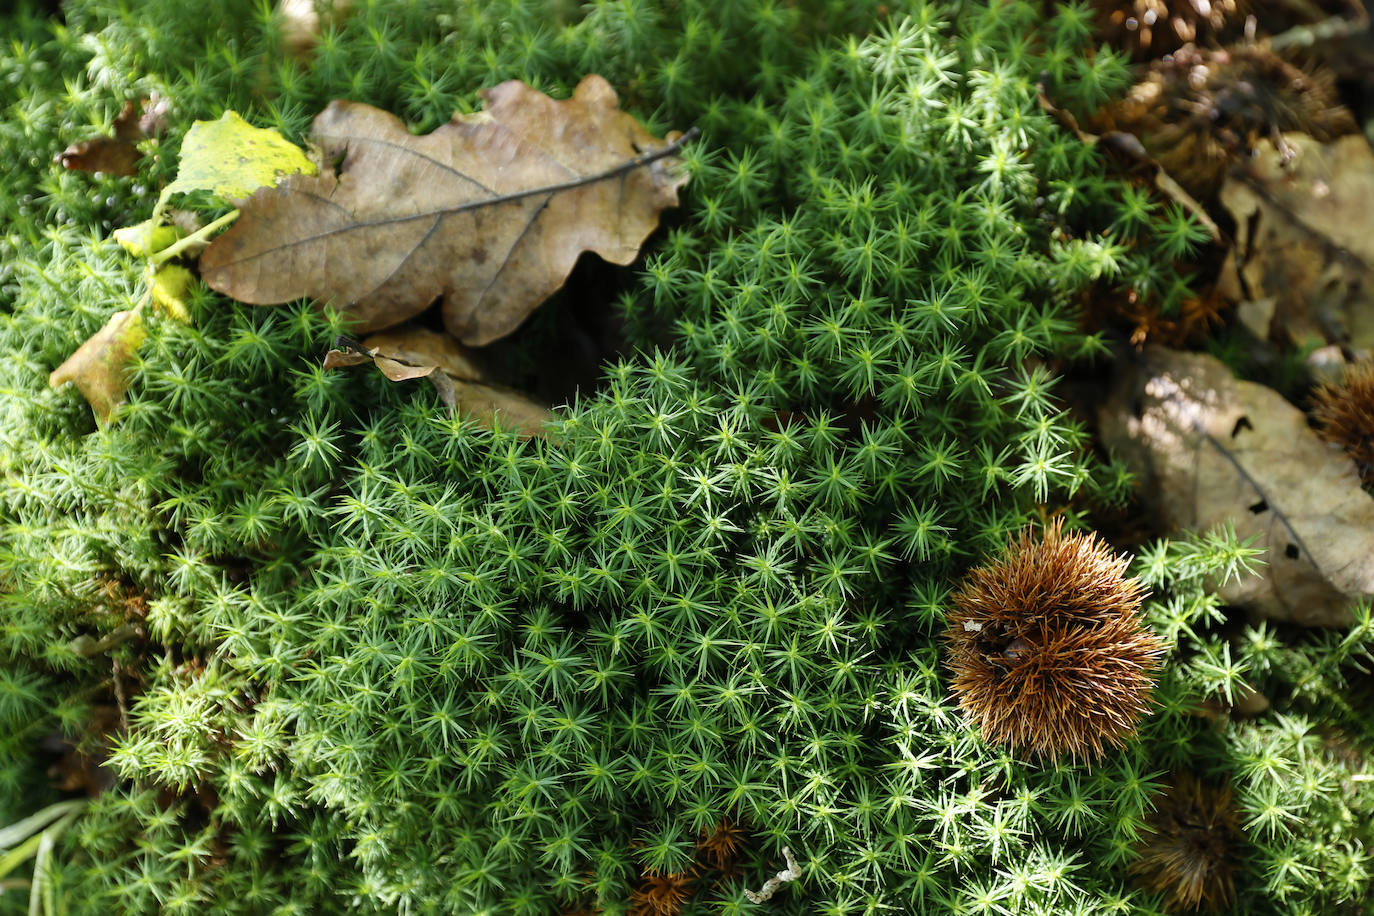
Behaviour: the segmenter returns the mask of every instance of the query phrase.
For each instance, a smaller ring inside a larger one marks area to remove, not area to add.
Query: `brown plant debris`
[[[1189,773],[1179,773],[1148,819],[1147,826],[1151,832],[1138,846],[1140,857],[1129,869],[1150,892],[1163,894],[1167,908],[1173,911],[1193,911],[1203,908],[1215,912],[1229,908],[1235,895],[1234,874],[1237,859],[1236,850],[1243,839],[1230,787],[1204,784]]]
[[[1126,49],[1138,60],[1153,58],[1175,51],[1184,45],[1212,37],[1243,22],[1250,5],[1246,0],[1097,0],[1094,4],[1097,10],[1100,34],[1107,40]]]
[[[1219,584],[1219,594],[1228,603],[1246,607],[1267,617],[1308,625],[1349,626],[1352,604],[1374,593],[1374,498],[1363,490],[1353,461],[1336,446],[1320,440],[1303,413],[1270,388],[1234,378],[1228,368],[1214,357],[1147,345],[1134,364],[1123,367],[1111,393],[1097,413],[1102,442],[1123,459],[1142,481],[1142,504],[1152,508],[1163,531],[1205,531],[1229,524],[1241,539],[1253,538],[1265,564],[1258,575]]]
[[[1126,576],[1127,559],[1114,555],[1094,534],[1064,533],[1059,519],[1038,536],[1028,529],[995,561],[970,571],[956,595],[945,638],[949,644],[954,694],[990,743],[1007,744],[1040,757],[1096,758],[1108,747],[1123,745],[1147,708],[1165,646],[1144,624],[1139,612],[1144,590],[1139,581]]]
[[[214,241],[200,258],[201,273],[210,286],[248,304],[278,304],[309,295],[346,311],[361,332],[391,327],[416,315],[442,295],[445,328],[465,344],[478,347],[508,334],[563,283],[582,251],[592,251],[614,264],[629,264],[687,179],[673,155],[691,135],[657,139],[618,107],[617,95],[604,78],[589,74],[567,101],[557,101],[516,80],[484,91],[485,112],[460,116],[425,136],[412,136],[397,117],[363,104],[335,100],[313,121],[312,136],[326,164],[343,157],[338,174],[325,167],[318,176],[290,176],[275,187],[259,189],[246,203],[234,227]]]
[[[639,888],[632,892],[629,914],[633,916],[677,916],[691,897],[696,876],[688,871],[684,873],[652,874],[645,876]]]
[[[1230,175],[1221,190],[1220,199],[1236,223],[1236,240],[1229,270],[1222,275],[1231,296],[1241,303],[1238,310],[1257,337],[1297,348],[1332,343],[1359,349],[1374,349],[1374,207],[1374,154],[1365,138],[1352,135],[1325,143],[1302,133],[1261,141],[1256,153]]]
[[[1374,362],[1365,360],[1346,365],[1343,377],[1339,383],[1322,383],[1313,394],[1312,416],[1316,422],[1318,434],[1327,441],[1340,445],[1355,462],[1365,486],[1374,486]]]
[[[1218,51],[1189,46],[1151,64],[1146,76],[1100,118],[1113,129],[1135,134],[1152,157],[1193,195],[1203,199],[1217,192],[1229,166],[1255,149],[1261,141],[1288,131],[1302,131],[1326,141],[1358,130],[1353,117],[1338,101],[1331,73],[1321,69],[1304,71],[1259,45]]]
[[[1223,314],[1231,305],[1215,283],[1202,286],[1197,294],[1183,299],[1175,313],[1165,313],[1160,296],[1146,296],[1133,289],[1123,293],[1116,289],[1092,291],[1084,308],[1090,319],[1100,324],[1104,313],[1129,324],[1130,343],[1134,346],[1142,346],[1146,341],[1174,346],[1201,343],[1210,337],[1211,333],[1224,323]]]
[[[744,847],[746,832],[740,823],[724,817],[711,831],[703,831],[697,846],[700,860],[710,868],[723,873],[730,873],[738,856]]]

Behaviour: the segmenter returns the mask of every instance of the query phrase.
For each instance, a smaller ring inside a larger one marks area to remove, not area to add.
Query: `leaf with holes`
[[[458,117],[426,136],[412,136],[397,117],[367,105],[335,100],[313,121],[312,136],[327,163],[342,158],[339,173],[289,177],[276,187],[258,190],[244,205],[238,223],[205,251],[199,263],[206,283],[236,299],[253,304],[278,304],[309,295],[348,313],[360,331],[383,329],[409,319],[442,295],[445,327],[466,345],[483,345],[508,333],[563,283],[582,251],[592,251],[614,264],[630,264],[664,208],[677,205],[677,190],[687,180],[671,156],[687,137],[659,141],[619,107],[616,94],[605,80],[592,74],[583,80],[570,100],[557,101],[515,80],[485,91],[486,111]]]
[[[1352,603],[1374,593],[1374,498],[1363,490],[1353,461],[1337,446],[1319,440],[1303,413],[1270,388],[1234,378],[1224,364],[1211,356],[1147,346],[1138,364],[1124,372],[1098,415],[1103,441],[1126,460],[1145,482],[1144,502],[1158,512],[1166,530],[1207,530],[1230,521],[1240,537],[1255,536],[1267,562],[1262,575],[1227,584],[1220,592],[1226,602],[1250,607],[1270,617],[1310,625],[1349,626]]]

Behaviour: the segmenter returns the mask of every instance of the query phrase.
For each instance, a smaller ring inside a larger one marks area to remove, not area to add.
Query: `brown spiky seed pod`
[[[1188,773],[1176,774],[1174,784],[1162,797],[1147,822],[1150,832],[1139,844],[1140,859],[1130,865],[1130,870],[1149,891],[1163,894],[1166,907],[1174,912],[1193,911],[1203,908],[1216,912],[1228,909],[1234,897],[1235,851],[1242,837],[1230,787],[1204,784]]]
[[[1039,536],[1028,530],[996,562],[971,570],[956,595],[946,634],[955,695],[990,743],[1004,743],[1041,757],[1097,758],[1108,747],[1121,745],[1147,710],[1156,672],[1164,654],[1164,646],[1139,615],[1144,586],[1125,574],[1127,564],[1093,534],[1064,533],[1058,519]]]
[[[1374,362],[1366,360],[1347,365],[1340,384],[1324,383],[1313,393],[1313,416],[1319,434],[1326,440],[1340,445],[1355,462],[1362,479],[1366,485],[1374,485]]]

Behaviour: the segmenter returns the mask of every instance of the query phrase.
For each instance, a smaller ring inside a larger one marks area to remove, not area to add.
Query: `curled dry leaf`
[[[49,375],[49,385],[55,388],[69,382],[74,383],[84,396],[102,423],[108,421],[111,412],[123,399],[127,390],[127,365],[146,335],[139,309],[115,312],[101,330],[88,339],[60,366]]]
[[[1155,507],[1166,530],[1205,530],[1230,522],[1240,537],[1255,536],[1266,564],[1260,575],[1227,584],[1220,590],[1224,601],[1252,608],[1268,617],[1309,625],[1348,626],[1351,604],[1374,593],[1374,498],[1362,489],[1354,464],[1338,447],[1321,441],[1309,426],[1303,413],[1267,387],[1234,378],[1224,364],[1210,356],[1147,346],[1137,365],[1125,370],[1098,416],[1102,437],[1143,478],[1146,503]]]
[[[1236,247],[1231,259],[1233,295],[1242,301],[1240,312],[1256,335],[1265,340],[1274,334],[1294,345],[1337,343],[1360,349],[1374,348],[1374,154],[1365,138],[1353,134],[1325,144],[1305,134],[1286,134],[1278,146],[1266,139],[1251,160],[1225,183],[1219,197],[1237,224]]]
[[[446,335],[419,328],[409,328],[375,335],[356,345],[346,339],[341,340],[342,348],[329,351],[323,364],[326,369],[356,366],[371,362],[392,382],[428,377],[446,407],[487,427],[501,426],[527,436],[543,435],[545,424],[553,417],[549,410],[517,391],[485,381],[482,370],[470,353]]]
[[[310,295],[345,311],[362,331],[380,330],[410,319],[442,295],[445,327],[466,345],[484,345],[510,332],[563,283],[582,251],[593,251],[614,264],[630,264],[665,208],[677,205],[677,189],[687,181],[671,157],[686,137],[664,143],[619,109],[616,93],[602,77],[591,75],[582,80],[571,99],[559,102],[515,80],[484,91],[485,112],[460,116],[426,136],[412,136],[397,117],[363,104],[335,100],[315,120],[311,133],[327,162],[343,156],[339,174],[287,178],[277,188],[260,190],[245,203],[240,220],[201,255],[201,272],[210,286],[242,302],[274,305]]]

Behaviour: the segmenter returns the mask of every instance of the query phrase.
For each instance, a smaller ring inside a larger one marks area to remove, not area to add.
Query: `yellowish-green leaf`
[[[316,169],[301,149],[288,141],[275,131],[251,126],[233,111],[226,111],[217,121],[196,121],[183,139],[178,176],[163,192],[163,199],[174,193],[207,190],[228,200],[243,200],[259,187],[275,185],[280,178],[295,173],[314,174]]]
[[[82,344],[80,348],[50,375],[49,384],[55,388],[67,382],[74,382],[102,423],[107,421],[112,410],[123,400],[128,384],[128,363],[146,335],[139,309],[115,312],[103,328]]]
[[[136,257],[147,257],[170,246],[182,237],[180,230],[174,226],[166,225],[154,227],[152,219],[141,223],[115,230],[113,236],[120,246]]]
[[[190,324],[189,310],[183,298],[193,278],[193,273],[188,269],[175,264],[159,269],[153,276],[151,286],[152,302],[166,315],[184,324]]]

